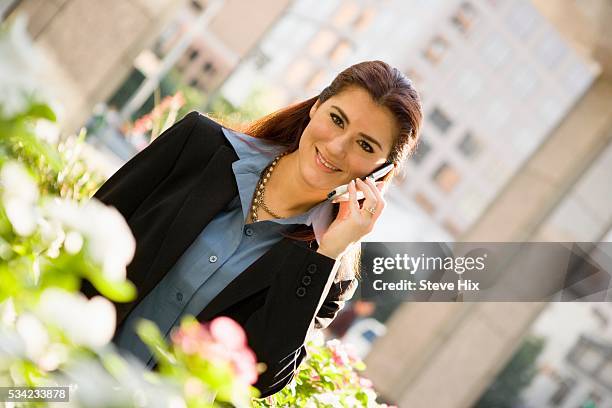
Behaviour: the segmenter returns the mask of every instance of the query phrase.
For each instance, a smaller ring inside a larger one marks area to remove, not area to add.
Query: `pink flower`
[[[228,317],[220,317],[207,324],[194,323],[184,324],[176,332],[172,333],[171,338],[176,347],[188,355],[196,355],[202,359],[217,363],[229,363],[232,367],[236,376],[240,381],[250,384],[254,384],[258,377],[256,356],[247,345],[246,335],[241,326]]]
[[[368,388],[373,388],[373,384],[372,381],[366,378],[362,377],[359,378],[359,383],[361,387]]]
[[[219,317],[210,322],[210,331],[214,340],[223,344],[231,349],[240,349],[246,346],[246,336],[241,326],[239,325],[233,320],[227,317]]]
[[[202,325],[197,323],[195,324],[183,325],[176,331],[172,333],[171,338],[174,344],[180,348],[184,353],[190,355],[198,352],[202,344],[212,342],[212,338],[205,327]]]
[[[334,339],[327,342],[327,345],[330,350],[332,354],[332,359],[335,364],[341,366],[347,366],[351,363],[348,355],[341,342],[336,339]]]
[[[353,344],[349,343],[344,343],[346,344],[343,344],[344,349],[351,364],[361,363],[362,361],[357,352],[356,348]]]
[[[257,381],[258,375],[257,368],[257,362],[255,354],[249,349],[244,349],[238,353],[234,353],[232,361],[235,370],[238,377],[241,381],[252,385]]]

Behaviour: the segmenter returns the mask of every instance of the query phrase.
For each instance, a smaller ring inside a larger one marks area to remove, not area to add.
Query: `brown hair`
[[[388,109],[394,116],[400,129],[388,158],[389,161],[395,164],[395,169],[383,178],[389,183],[408,155],[413,153],[417,145],[422,119],[422,110],[419,96],[412,83],[401,71],[381,61],[366,61],[351,66],[340,73],[319,95],[274,112],[248,124],[240,130],[245,133],[276,145],[286,146],[288,153],[297,150],[303,132],[310,120],[309,112],[318,99],[320,104],[350,87],[357,86],[367,91],[375,103]],[[297,240],[310,241],[314,240],[313,230],[309,227],[286,235]],[[334,217],[337,213],[339,205],[334,205]]]

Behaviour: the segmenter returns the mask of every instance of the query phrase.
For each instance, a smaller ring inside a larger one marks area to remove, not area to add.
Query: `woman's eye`
[[[337,115],[333,113],[330,114],[330,115],[332,119],[335,124],[342,128],[344,128],[344,123],[342,119]]]
[[[367,142],[363,140],[359,140],[358,142],[360,145],[366,152],[373,153],[374,151],[371,145]]]

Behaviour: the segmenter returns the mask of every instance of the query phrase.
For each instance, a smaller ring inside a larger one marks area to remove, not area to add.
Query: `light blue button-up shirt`
[[[312,225],[326,219],[331,212],[331,204],[322,202],[305,213],[291,218],[268,220],[245,225],[254,192],[262,171],[280,153],[280,148],[238,132],[223,129],[225,135],[235,150],[239,159],[232,165],[239,193],[222,212],[218,213],[204,229],[155,288],[134,308],[115,337],[115,342],[120,349],[127,350],[150,367],[155,363],[152,355],[136,334],[134,328],[135,323],[141,318],[154,321],[167,339],[172,328],[180,324],[181,317],[187,314],[196,316],[234,279],[282,238],[281,232],[288,232],[298,224]]]

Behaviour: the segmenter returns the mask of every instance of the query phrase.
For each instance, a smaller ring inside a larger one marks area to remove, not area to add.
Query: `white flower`
[[[40,85],[49,82],[45,80],[46,72],[45,67],[48,63],[39,50],[33,44],[27,30],[27,18],[23,15],[19,15],[14,21],[9,30],[5,32],[0,32],[0,69],[0,94],[2,98],[0,106],[2,112],[6,117],[11,117],[25,109],[28,103],[27,96],[36,93],[47,99],[47,95],[42,94]]]
[[[83,239],[82,235],[78,232],[74,231],[70,231],[66,236],[64,243],[64,246],[67,252],[71,254],[75,254],[79,252],[83,245]]]
[[[27,356],[34,361],[38,359],[43,353],[49,342],[49,337],[45,327],[35,316],[29,313],[24,313],[17,318],[15,329],[25,343]]]
[[[58,343],[52,343],[38,360],[37,363],[40,368],[48,372],[56,370],[59,366],[61,364],[68,360],[69,356],[69,349],[65,345]]]
[[[15,232],[22,236],[28,236],[33,233],[36,228],[37,222],[36,203],[39,196],[39,192],[37,186],[24,167],[20,164],[16,162],[9,162],[4,165],[0,171],[0,182],[2,186],[2,201],[8,218],[12,225]]]
[[[55,123],[45,119],[41,119],[36,121],[34,133],[41,139],[52,145],[56,145],[59,140],[60,134],[60,130],[59,126]]]
[[[335,408],[338,407],[338,408],[342,408],[342,404],[339,397],[332,392],[326,392],[324,393],[315,395],[314,398],[318,400],[320,403],[329,405]]]
[[[0,303],[0,325],[4,325],[9,327],[13,326],[16,320],[17,316],[13,301],[11,297]]]
[[[113,207],[106,206],[93,198],[82,205],[66,199],[56,199],[45,204],[42,210],[53,220],[57,220],[70,229],[79,232],[88,243],[88,251],[92,258],[102,266],[103,272],[107,279],[114,281],[124,280],[127,266],[133,257],[136,245],[130,229],[120,213]]]
[[[66,235],[60,223],[56,221],[51,222],[41,217],[39,220],[39,230],[41,237],[46,244],[48,248],[46,252],[46,255],[51,258],[56,258],[60,255],[60,250],[66,237]]]
[[[102,347],[110,341],[114,333],[116,321],[116,315],[114,305],[104,297],[98,296],[88,300],[85,296],[79,293],[70,293],[53,287],[45,290],[41,296],[38,308],[38,314],[46,321],[64,330],[69,337],[74,343],[92,348]]]

